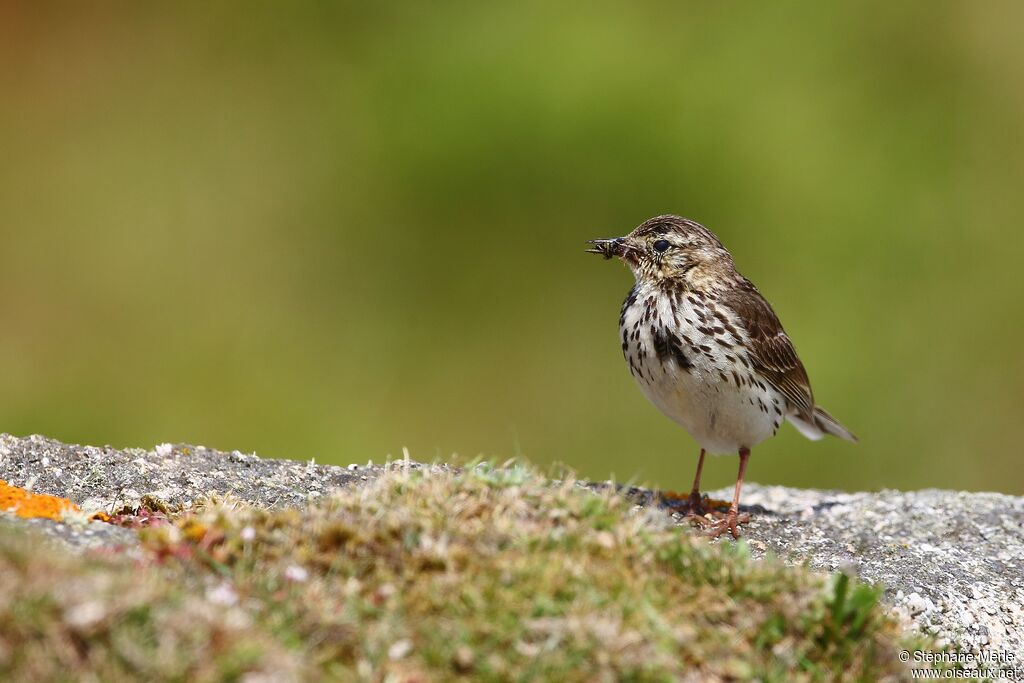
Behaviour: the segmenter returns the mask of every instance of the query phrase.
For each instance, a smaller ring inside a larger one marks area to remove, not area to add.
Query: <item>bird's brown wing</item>
[[[749,338],[748,345],[749,358],[757,371],[784,395],[791,408],[806,419],[813,420],[814,401],[809,379],[792,343],[770,305],[751,282],[744,280],[721,297],[722,302],[734,312],[745,328]]]

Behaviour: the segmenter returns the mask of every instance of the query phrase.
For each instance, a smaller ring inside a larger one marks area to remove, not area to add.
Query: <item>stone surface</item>
[[[966,651],[985,655],[1011,653],[1018,668],[1024,660],[1024,498],[996,494],[941,491],[854,493],[746,485],[742,502],[753,518],[742,530],[754,557],[770,554],[823,571],[852,571],[868,582],[881,582],[886,588],[885,599],[900,615]],[[231,495],[253,504],[271,507],[300,505],[337,487],[358,485],[381,474],[385,465],[339,467],[261,458],[236,452],[226,453],[201,447],[163,444],[149,450],[67,445],[37,435],[23,439],[0,434],[0,479],[39,492],[68,497],[81,505],[86,513],[101,510],[111,513],[143,501],[184,508],[206,494]],[[131,531],[81,519],[68,525],[38,520],[9,522],[34,527],[77,548],[130,545],[135,537]],[[655,500],[650,491],[632,489],[642,502]],[[729,499],[732,490],[712,491],[712,497]]]
[[[991,493],[970,493],[929,489],[914,492],[884,491],[868,493],[853,493],[745,485],[742,502],[753,507],[752,522],[742,528],[754,557],[771,552],[793,563],[806,562],[813,569],[825,571],[851,571],[866,581],[886,586],[885,600],[916,625],[979,657],[1013,652],[1016,668],[1024,664],[1024,498]],[[731,498],[731,489],[712,492],[714,498]]]
[[[187,506],[205,494],[231,495],[250,503],[266,507],[294,506],[305,503],[308,498],[322,495],[331,489],[363,481],[380,473],[381,467],[351,465],[347,467],[317,465],[313,462],[269,459],[239,452],[221,452],[203,447],[179,444],[160,444],[151,449],[99,447],[70,445],[40,436],[21,438],[0,434],[0,479],[34,491],[70,498],[88,512],[102,510],[110,514],[125,506],[137,506],[147,496],[171,507]]]

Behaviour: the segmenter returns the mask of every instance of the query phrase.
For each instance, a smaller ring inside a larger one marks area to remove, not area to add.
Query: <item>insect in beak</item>
[[[619,238],[606,239],[588,240],[588,243],[595,246],[586,252],[602,255],[606,260],[616,256],[622,256],[625,251],[624,243],[626,238],[619,237]]]

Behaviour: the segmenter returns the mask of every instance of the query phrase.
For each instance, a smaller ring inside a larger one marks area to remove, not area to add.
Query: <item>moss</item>
[[[300,510],[269,511],[215,498],[163,526],[140,529],[146,558],[139,569],[114,559],[82,573],[95,583],[126,581],[133,585],[125,593],[98,585],[88,588],[106,615],[116,613],[99,632],[78,636],[76,646],[99,654],[75,660],[78,666],[104,679],[106,660],[129,661],[113,644],[134,633],[142,651],[163,652],[169,638],[185,662],[178,668],[152,672],[152,678],[170,679],[205,663],[200,671],[211,680],[276,667],[298,677],[377,680],[699,680],[898,680],[907,674],[897,655],[906,638],[877,602],[877,591],[843,575],[832,580],[773,560],[751,561],[743,544],[712,544],[672,524],[661,511],[639,508],[611,491],[592,492],[567,477],[555,483],[520,465],[496,467],[484,463],[460,473],[395,470],[363,488],[347,489]],[[14,601],[43,600],[31,627],[13,634],[0,630],[11,652],[28,642],[65,642],[60,582],[76,576],[69,564],[37,558],[34,573],[10,563],[4,585],[33,585]],[[182,629],[180,615],[190,610],[201,615],[196,631]],[[245,626],[231,630],[222,622],[231,610],[244,616]],[[16,679],[29,664],[9,661],[6,672]],[[7,623],[17,605],[0,606],[0,623]]]
[[[46,545],[43,553],[36,538],[0,525],[0,675],[0,680],[37,681],[101,680],[220,681],[238,680],[245,673],[262,673],[274,680],[293,680],[303,675],[303,664],[264,629],[239,604],[229,604],[202,575],[188,576],[184,567],[172,568],[151,564],[137,565],[127,557],[77,556]]]

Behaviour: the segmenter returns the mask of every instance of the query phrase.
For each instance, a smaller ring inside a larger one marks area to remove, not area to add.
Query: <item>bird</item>
[[[855,443],[858,438],[815,402],[807,372],[772,307],[751,281],[738,272],[732,256],[716,235],[700,223],[675,215],[660,215],[645,221],[624,237],[590,240],[588,252],[622,260],[631,270],[636,282],[623,302],[618,320],[622,352],[631,374],[647,399],[669,418],[683,427],[701,447],[695,478],[687,502],[690,518],[709,526],[708,535],[716,539],[728,530],[734,539],[740,537],[738,526],[750,518],[739,514],[739,501],[751,449],[778,432],[784,420],[789,422],[804,436],[815,441],[827,434]],[[708,522],[699,488],[705,454],[739,454],[739,466],[732,502],[723,518]]]

